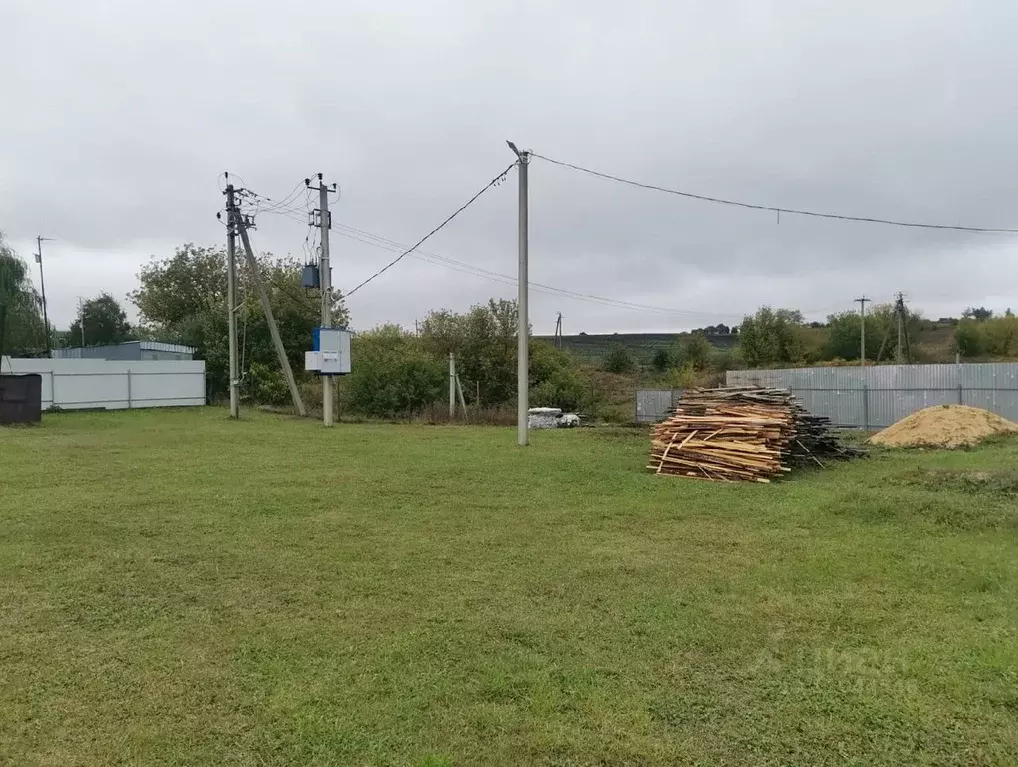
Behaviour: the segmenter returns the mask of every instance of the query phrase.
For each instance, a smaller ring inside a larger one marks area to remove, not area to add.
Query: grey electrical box
[[[350,332],[344,329],[319,327],[314,329],[313,344],[313,350],[305,353],[305,369],[323,375],[341,375],[351,373]]]

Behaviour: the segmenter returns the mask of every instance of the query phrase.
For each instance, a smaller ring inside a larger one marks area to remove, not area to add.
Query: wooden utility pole
[[[237,215],[238,228],[250,270],[252,282],[258,294],[283,373],[291,393],[294,404],[300,416],[306,416],[306,411],[301,397],[273,315],[270,302],[262,281],[257,261],[254,256],[247,230],[249,224]]]

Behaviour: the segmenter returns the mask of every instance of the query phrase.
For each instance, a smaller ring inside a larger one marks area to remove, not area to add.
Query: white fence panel
[[[205,405],[205,361],[122,361],[87,359],[22,359],[5,357],[0,363],[0,370],[17,374],[33,373],[42,374],[42,409],[57,407],[63,409],[116,409]]]

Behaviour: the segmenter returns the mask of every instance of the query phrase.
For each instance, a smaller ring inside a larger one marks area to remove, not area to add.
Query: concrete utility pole
[[[84,300],[79,297],[78,302],[81,336],[81,347],[85,348],[85,309]]]
[[[289,387],[294,404],[300,416],[306,416],[306,411],[301,397],[273,315],[270,302],[263,285],[257,262],[254,256],[247,230],[248,225],[238,214],[237,219],[239,232],[245,251],[251,274],[252,282],[258,294],[283,373]]]
[[[47,357],[51,356],[52,347],[52,343],[50,326],[48,320],[48,309],[46,295],[42,255],[42,242],[51,240],[51,238],[42,237],[40,234],[37,238],[37,248],[36,260],[39,266],[40,274],[40,283],[42,307],[44,316],[44,323],[46,338],[46,347]]]
[[[896,352],[896,362],[902,363],[903,340],[904,312],[904,302],[903,293],[899,292],[897,296],[897,300],[895,308],[895,312],[897,316],[897,328],[898,334]]]
[[[519,161],[517,165],[519,177],[518,226],[518,365],[518,444],[525,447],[528,443],[529,382],[528,258],[528,171],[530,152],[519,150],[512,141],[507,141],[508,146],[517,156]]]
[[[457,373],[455,377],[456,386],[460,405],[463,415],[464,421],[466,421],[468,416],[466,404],[461,381]]]
[[[450,421],[455,420],[456,394],[456,378],[455,353],[450,351],[449,354],[449,398],[448,402],[449,406],[449,415]]]
[[[238,225],[238,219],[235,201],[235,187],[228,182],[225,193],[227,198],[226,210],[227,214],[227,296],[228,318],[230,418],[239,418],[239,378],[237,329],[236,270],[236,240]]]
[[[865,366],[867,364],[865,352],[865,304],[872,300],[864,296],[853,300],[856,302],[860,303],[861,319],[861,365]]]
[[[328,203],[328,190],[322,180],[323,174],[317,173],[318,178],[321,248],[320,267],[320,287],[322,304],[321,309],[321,327],[326,328],[331,327],[332,323],[331,311],[332,307],[332,288],[329,233],[331,226],[331,221]],[[333,407],[333,381],[331,375],[322,375],[323,401],[323,425],[330,428],[334,424]]]
[[[561,312],[557,312],[557,318],[555,332],[555,336],[556,346],[558,349],[562,349],[562,316]]]

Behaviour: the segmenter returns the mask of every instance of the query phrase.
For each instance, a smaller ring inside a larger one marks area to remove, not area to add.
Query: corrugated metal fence
[[[4,357],[0,361],[0,370],[15,374],[36,373],[42,376],[42,406],[44,410],[54,407],[65,409],[87,409],[92,408],[115,409],[205,405],[205,361],[136,361],[132,362],[88,359],[23,359]]]
[[[770,370],[729,371],[726,375],[727,385],[756,385],[786,388],[792,391],[807,410],[815,414],[829,417],[837,426],[883,428],[920,409],[939,404],[963,404],[990,410],[1010,420],[1018,420],[1018,363],[972,363],[967,364],[889,365],[858,367],[829,367]],[[670,391],[637,390],[637,421],[654,423],[664,418],[677,396]]]

